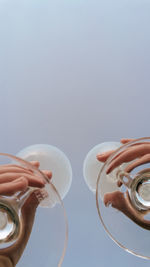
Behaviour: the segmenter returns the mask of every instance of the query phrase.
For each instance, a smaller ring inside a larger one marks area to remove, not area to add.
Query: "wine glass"
[[[0,253],[3,254],[3,250],[10,248],[19,242],[22,234],[23,225],[26,223],[26,228],[28,231],[28,221],[24,222],[23,209],[26,202],[32,193],[39,204],[35,215],[33,227],[27,245],[23,254],[17,265],[18,267],[33,266],[61,266],[63,261],[66,250],[68,235],[68,226],[66,214],[62,200],[68,192],[71,185],[72,177],[72,171],[70,163],[65,154],[57,148],[53,146],[40,144],[27,147],[21,151],[15,156],[4,153],[0,153],[0,164],[10,166],[7,164],[14,164],[37,176],[44,181],[44,188],[40,189],[30,186],[24,191],[22,191],[10,196],[0,196]],[[52,171],[53,178],[50,181],[47,176],[41,170],[48,170]],[[39,169],[29,162],[32,161],[38,161],[40,165]]]
[[[96,204],[99,217],[102,224],[107,233],[115,243],[128,252],[141,258],[150,259],[150,248],[149,244],[150,236],[150,137],[137,139],[124,145],[118,142],[106,142],[98,145],[91,150],[86,157],[84,163],[83,172],[85,180],[88,186],[96,195]],[[114,151],[104,163],[100,162],[96,159],[97,154],[101,154],[108,151]]]

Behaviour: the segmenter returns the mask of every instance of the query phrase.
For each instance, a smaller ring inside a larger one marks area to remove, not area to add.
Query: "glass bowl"
[[[84,177],[90,189],[94,192],[96,192],[96,204],[99,217],[102,224],[107,233],[115,243],[128,252],[145,259],[150,259],[150,137],[136,139],[135,140],[124,145],[114,142],[107,142],[94,147],[88,154],[84,163]],[[96,158],[97,154],[101,154],[108,151],[112,151],[105,163],[99,162]]]
[[[9,194],[1,194],[0,199],[0,255],[12,254],[15,258],[15,263],[18,267],[35,266],[40,267],[57,266],[61,266],[65,255],[68,237],[68,227],[67,218],[61,196],[65,196],[70,188],[72,176],[72,172],[70,163],[64,153],[55,147],[47,145],[34,145],[23,150],[16,156],[4,153],[0,153],[0,184],[14,180],[13,183],[15,183],[14,171],[17,178],[20,177],[29,177],[29,182],[26,188],[20,189],[16,192]],[[47,170],[54,171],[53,178],[50,180],[43,170]],[[41,165],[38,167],[32,163],[34,161],[38,161]],[[34,177],[39,178],[39,184],[35,184]],[[58,183],[60,194],[54,183],[56,176],[56,184]],[[68,177],[64,180],[62,175],[64,175]],[[61,186],[57,181],[61,180]],[[28,156],[32,154],[32,159]],[[44,166],[44,158],[46,162]],[[58,165],[59,167],[59,171],[57,171]]]

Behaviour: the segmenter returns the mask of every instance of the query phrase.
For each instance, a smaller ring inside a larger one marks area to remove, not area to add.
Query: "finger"
[[[99,154],[97,155],[97,159],[102,162],[105,162],[111,155],[111,154],[115,152],[115,150],[110,150],[112,151],[103,152],[105,153]],[[124,138],[123,139],[122,138],[120,142],[123,144],[127,144],[126,143],[136,140],[134,139],[129,139],[125,138],[127,139]],[[118,154],[117,158],[119,156]],[[141,142],[140,144],[142,144]],[[137,143],[136,145],[138,145]]]
[[[125,172],[129,173],[134,169],[139,166],[142,165],[149,163],[150,163],[150,154],[146,154],[148,155],[145,155],[137,160],[128,165],[124,170]],[[121,187],[122,183],[120,180],[117,182],[118,187]]]
[[[30,174],[34,172],[30,169],[23,167],[19,165],[13,164],[8,164],[4,165],[1,165],[0,168],[0,174],[11,172],[9,173],[20,173],[22,170],[25,174],[26,173]],[[39,168],[40,164],[38,161],[31,161],[30,163],[34,166],[38,168]]]
[[[125,172],[129,172],[128,173],[130,172],[137,167],[144,164],[150,163],[150,154],[146,154],[148,155],[145,155],[137,160],[133,162],[125,168]]]
[[[112,150],[105,152],[101,154],[98,154],[97,157],[98,161],[103,162],[105,162],[109,157],[115,150]]]
[[[108,156],[112,156],[110,155],[116,151],[114,150],[110,150],[112,151],[103,152],[105,153],[99,154],[97,155],[97,159],[102,162],[104,162],[110,157]],[[125,144],[131,141],[134,141],[136,139],[129,139],[125,138],[127,139],[124,138],[123,139],[122,138],[120,142],[123,144]]]
[[[39,168],[40,164],[39,161],[31,161],[30,163],[34,166],[38,168]]]
[[[112,162],[107,170],[106,174],[107,173],[108,174],[114,169],[120,165],[125,162],[128,162],[133,160],[137,158],[137,157],[141,157],[145,155],[146,154],[150,154],[150,144],[141,144],[137,146],[133,146],[124,151],[117,156]]]
[[[45,183],[44,179],[41,178],[35,175],[30,174],[22,172],[18,173],[5,173],[0,175],[0,184],[4,183],[8,183],[17,179],[21,177],[21,176],[25,177],[28,181],[29,186],[35,187],[39,187],[41,188],[43,187]]]
[[[129,139],[125,138],[127,139],[123,138],[119,141],[123,144],[126,144],[132,141],[136,141],[136,139]],[[142,143],[142,139],[141,142],[140,142],[133,144],[133,146],[136,145],[134,146],[141,144],[150,144],[150,142],[145,142],[147,141],[143,142]]]
[[[25,175],[25,173],[24,172],[16,173],[12,172],[14,173],[9,172],[8,173],[0,174],[0,184],[13,182],[15,180]]]
[[[125,172],[130,173],[132,170],[141,165],[146,164],[150,162],[150,154],[146,154],[148,155],[145,155],[137,160],[128,165],[124,170]],[[118,187],[121,187],[122,183],[120,180],[118,181],[117,182]],[[141,170],[140,174],[142,172]]]
[[[125,144],[135,140],[136,139],[130,139],[132,138],[128,139],[130,138],[123,138],[119,141],[123,144]]]
[[[110,205],[114,208],[120,211],[137,224],[143,228],[150,230],[150,221],[144,219],[144,215],[145,215],[150,211],[139,211],[137,210],[131,205],[128,192],[126,192],[126,197],[125,194],[119,191],[116,191],[116,192],[105,194],[104,199],[104,203],[106,206]]]
[[[51,179],[52,177],[52,172],[47,170],[43,170],[42,172],[46,175],[48,179]]]
[[[0,174],[2,173],[9,172],[13,172],[17,173],[15,172],[20,172],[20,170],[22,170],[27,173],[32,173],[32,170],[29,169],[20,165],[12,164],[6,164],[4,165],[0,165]],[[38,168],[39,168],[40,164],[38,161],[31,161],[30,164]]]
[[[122,208],[123,210],[125,205],[124,200],[124,193],[123,193],[119,191],[115,191],[115,192],[105,194],[104,197],[104,202],[105,206],[109,206],[111,203],[112,207],[117,208],[117,209],[122,211]]]
[[[15,172],[15,173],[23,171],[27,173],[32,173],[32,171],[28,169],[18,165],[9,164],[7,165],[1,165],[0,168],[0,174],[8,172]]]
[[[19,191],[22,191],[26,189],[28,185],[28,181],[23,177],[18,178],[20,179],[15,180],[15,183],[13,180],[13,182],[1,184],[0,189],[0,194],[3,195],[8,195],[13,194]]]
[[[36,187],[40,188],[44,187],[45,183],[44,179],[42,179],[42,178],[35,175],[33,175],[25,174],[24,176],[28,181],[29,186],[34,187]]]
[[[4,174],[9,172],[12,173],[17,173],[21,174],[19,173],[23,172],[28,174],[32,174],[33,172],[33,171],[27,168],[23,167],[19,165],[13,164],[4,164],[6,165],[1,165],[0,168],[0,174]],[[38,161],[31,161],[30,163],[34,166],[38,168],[39,168],[39,164],[40,165]]]
[[[97,155],[97,159],[102,162],[105,162],[114,151],[115,153],[115,150],[111,150],[106,152],[105,152],[101,154],[99,154]],[[120,142],[123,144],[125,144],[131,141],[134,141],[135,139],[122,138]]]

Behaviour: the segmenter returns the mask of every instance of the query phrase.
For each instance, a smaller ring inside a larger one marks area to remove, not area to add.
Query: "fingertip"
[[[52,172],[47,170],[44,170],[43,172],[48,178],[49,179],[53,178],[52,177]]]
[[[98,155],[96,155],[97,160],[100,160],[101,156],[99,153]]]
[[[107,176],[111,171],[112,168],[108,168],[106,171]]]
[[[134,139],[128,138],[123,138],[119,141],[123,144],[124,144],[128,143],[132,141],[134,141]]]
[[[105,155],[103,154],[98,154],[96,157],[98,161],[104,162],[105,160]]]
[[[48,175],[47,175],[49,179],[51,179],[53,174],[51,173],[53,172],[49,171]]]
[[[123,144],[125,144],[126,143],[128,139],[127,138],[123,138],[119,141]]]
[[[39,161],[31,161],[30,163],[34,166],[38,168],[39,168],[40,164]]]

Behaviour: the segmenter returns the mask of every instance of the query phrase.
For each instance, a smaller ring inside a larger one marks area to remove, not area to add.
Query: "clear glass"
[[[122,146],[112,153],[103,166],[101,166],[97,181],[96,190],[96,204],[100,220],[107,233],[112,239],[115,242],[122,248],[128,252],[145,259],[150,259],[150,156],[149,158],[150,150],[150,137],[137,139]],[[124,163],[119,164],[112,173],[107,174],[108,169],[117,158],[135,147],[137,148],[137,153],[135,158],[131,157]],[[112,192],[116,198],[117,203],[121,204],[122,203],[118,196],[123,196],[128,206],[123,205],[120,209],[116,208],[115,202],[107,202],[110,196]],[[148,157],[136,167],[130,171],[126,171],[129,167],[130,164],[136,165],[135,162],[143,156]],[[142,155],[138,150],[142,146],[146,150]],[[127,210],[131,211],[130,216]],[[120,182],[123,186],[118,186]]]
[[[28,231],[29,233],[29,240],[25,241],[26,245],[25,249],[17,264],[17,267],[36,266],[36,267],[61,266],[65,255],[68,236],[68,226],[66,214],[62,200],[56,188],[47,177],[44,173],[30,163],[18,157],[8,154],[0,153],[0,165],[13,164],[23,167],[26,171],[31,172],[44,181],[45,187],[41,189],[33,187],[28,187],[25,191],[21,191],[13,195],[8,196],[2,195],[0,197],[0,254],[3,255],[5,250],[12,251],[12,248],[19,245],[22,238],[28,239]],[[33,209],[31,208],[35,206],[35,200],[37,203],[37,208],[35,214],[33,214],[33,225],[32,227],[31,222],[29,219],[32,215]],[[28,210],[26,207],[28,201]],[[25,229],[25,234],[22,230]]]

